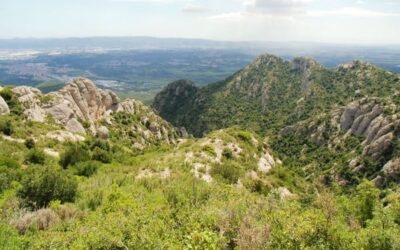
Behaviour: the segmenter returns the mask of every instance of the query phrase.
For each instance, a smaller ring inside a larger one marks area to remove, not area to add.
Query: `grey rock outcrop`
[[[382,170],[383,170],[385,177],[391,180],[393,180],[399,182],[400,182],[400,159],[394,159],[385,164]]]
[[[6,114],[10,113],[9,107],[8,106],[4,99],[0,96],[0,115],[2,114]]]
[[[365,138],[363,143],[365,147],[363,151],[363,156],[368,156],[375,160],[388,153],[389,153],[392,148],[392,142],[396,139],[395,132],[396,125],[399,121],[394,120],[384,115],[384,109],[373,99],[364,98],[358,101],[355,101],[344,107],[339,119],[340,129],[349,133],[355,136],[361,136]]]
[[[97,128],[97,135],[101,138],[105,139],[109,137],[109,132],[108,128],[104,126],[101,126]]]
[[[14,88],[13,91],[18,100],[24,108],[24,112],[28,119],[39,122],[44,122],[47,116],[52,117],[57,123],[62,125],[65,129],[64,133],[50,134],[49,137],[58,140],[73,140],[78,141],[82,139],[82,135],[89,133],[105,139],[109,137],[109,129],[124,136],[129,135],[133,136],[132,144],[140,144],[142,149],[143,148],[154,143],[164,142],[168,144],[175,144],[177,134],[175,129],[157,115],[149,108],[140,102],[132,99],[128,99],[120,102],[116,94],[109,90],[98,89],[93,82],[85,78],[77,78],[68,83],[65,87],[58,91],[43,95],[40,90],[30,87],[23,86]],[[125,112],[129,114],[135,115],[135,123],[128,127],[119,126],[117,123],[113,127],[114,118],[111,114],[115,112]]]

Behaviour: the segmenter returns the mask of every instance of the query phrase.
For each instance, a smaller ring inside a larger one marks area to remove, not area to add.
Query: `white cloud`
[[[286,14],[300,13],[305,11],[306,6],[307,7],[308,3],[312,2],[312,0],[245,0],[243,4],[248,11],[256,12],[260,12],[279,15]]]
[[[168,4],[177,2],[181,2],[183,1],[175,0],[108,0],[112,2],[116,2],[137,3],[151,3]]]
[[[189,13],[195,13],[193,14],[199,13],[203,13],[208,11],[208,9],[200,5],[194,4],[188,4],[186,5],[182,8],[183,13],[184,12]]]
[[[319,17],[328,16],[339,16],[360,17],[381,17],[400,16],[400,13],[395,13],[383,12],[368,10],[369,9],[358,8],[344,7],[346,8],[342,8],[333,10],[327,10],[313,11],[307,12],[308,17],[309,16],[315,16]]]
[[[247,17],[249,16],[249,13],[243,12],[226,12],[228,13],[223,13],[209,17],[209,19],[214,20],[229,21],[238,22],[242,21]]]

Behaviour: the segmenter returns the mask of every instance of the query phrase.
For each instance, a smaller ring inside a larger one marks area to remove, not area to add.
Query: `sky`
[[[104,36],[141,36],[191,38],[198,38],[231,41],[299,41],[333,43],[364,44],[400,44],[400,0],[0,0],[0,38],[52,38],[75,37]]]

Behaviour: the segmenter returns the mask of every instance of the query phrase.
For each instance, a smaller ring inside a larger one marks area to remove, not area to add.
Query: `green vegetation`
[[[306,82],[301,68],[275,57],[269,56],[259,59],[261,63],[252,65],[225,81],[200,89],[190,86],[185,99],[167,105],[167,109],[178,111],[168,116],[185,125],[198,136],[207,133],[200,138],[179,138],[170,125],[144,107],[133,103],[134,112],[113,112],[109,121],[100,118],[94,125],[107,127],[107,135],[87,135],[83,141],[66,141],[50,138],[47,133],[65,129],[50,117],[43,123],[32,122],[14,112],[0,117],[0,249],[256,249],[400,249],[400,190],[395,176],[379,188],[371,180],[382,173],[382,165],[399,154],[399,145],[394,144],[382,158],[363,157],[365,136],[353,136],[336,128],[338,124],[332,123],[336,102],[345,104],[352,99],[353,83],[363,80],[365,86],[361,94],[384,96],[399,84],[381,70],[355,62],[353,70],[337,69],[328,71],[314,64]],[[368,171],[356,171],[348,164],[353,160]],[[13,94],[3,90],[7,101],[13,100]],[[88,121],[82,121],[86,127],[92,126]],[[302,64],[304,59],[296,59],[295,63]],[[375,86],[379,79],[382,89]],[[367,77],[359,72],[368,72]]]
[[[50,166],[31,166],[26,172],[21,182],[21,188],[18,193],[18,196],[21,197],[26,205],[33,208],[41,208],[47,206],[51,201],[58,200],[62,202],[69,202],[73,201],[76,193],[77,185],[75,178],[66,172],[56,167]]]

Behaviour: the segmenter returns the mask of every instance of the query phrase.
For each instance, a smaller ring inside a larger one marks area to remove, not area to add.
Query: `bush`
[[[89,151],[83,145],[79,144],[70,144],[65,151],[61,154],[59,164],[64,168],[66,168],[71,165],[74,165],[80,162],[84,162],[90,160],[91,158]]]
[[[59,200],[62,202],[68,202],[73,201],[77,190],[77,183],[74,176],[54,166],[42,166],[38,167],[29,167],[21,183],[23,187],[18,191],[18,196],[24,200],[27,206],[34,208],[39,208],[47,206],[52,200]]]
[[[25,146],[29,149],[31,149],[35,147],[35,140],[34,142],[33,138],[28,138],[25,142]]]
[[[216,165],[213,167],[211,172],[213,176],[214,176],[220,179],[225,182],[229,183],[230,184],[236,184],[241,175],[242,177],[243,172],[242,168],[235,162],[231,161],[220,165]]]
[[[233,157],[233,153],[231,149],[229,148],[224,148],[222,153],[223,154],[221,155],[227,159],[232,159]]]
[[[93,151],[92,158],[92,160],[101,161],[99,162],[106,163],[110,163],[112,160],[111,154],[108,152],[100,148],[96,147]]]
[[[4,190],[8,189],[13,181],[19,181],[21,177],[21,172],[20,165],[15,160],[2,156],[0,156],[0,192],[1,194]]]
[[[87,162],[82,162],[75,165],[77,166],[74,166],[74,172],[76,175],[89,177],[90,176],[97,172],[98,168],[100,167],[100,163],[95,161],[85,161]]]
[[[8,120],[2,120],[4,119],[0,120],[0,131],[4,134],[9,136],[13,134],[14,130],[12,124],[12,122],[11,121],[7,119]]]
[[[18,233],[14,230],[8,225],[4,223],[0,222],[0,249],[13,249],[11,250],[18,249],[23,249],[23,242]]]
[[[53,210],[47,208],[45,209],[40,209],[36,211],[27,213],[12,222],[12,225],[17,229],[20,234],[23,234],[27,232],[31,229],[45,230],[49,228],[51,225],[56,224],[60,220],[58,216]]]
[[[43,165],[45,163],[45,159],[46,157],[44,152],[43,151],[43,150],[35,148],[32,148],[28,153],[26,158],[26,162],[28,163],[35,164],[39,164]]]
[[[202,150],[206,152],[212,156],[216,156],[216,153],[213,146],[212,145],[208,145],[208,144],[204,146]]]
[[[252,134],[250,132],[242,131],[238,131],[237,133],[236,131],[236,136],[240,139],[245,142],[251,142],[252,140]]]

